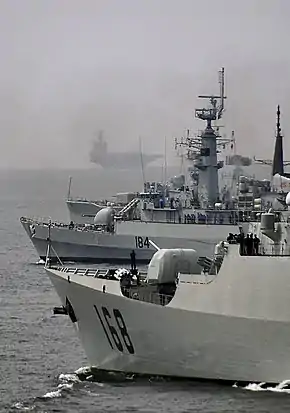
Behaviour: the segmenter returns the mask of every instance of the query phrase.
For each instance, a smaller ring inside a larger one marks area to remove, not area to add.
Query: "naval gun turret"
[[[108,206],[98,211],[94,218],[94,225],[98,227],[106,227],[107,231],[112,231],[113,229],[114,219],[115,215],[115,211],[109,204]]]

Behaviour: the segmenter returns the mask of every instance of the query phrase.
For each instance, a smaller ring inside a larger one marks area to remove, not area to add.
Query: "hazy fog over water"
[[[233,128],[236,133],[238,150],[244,154],[272,157],[276,104],[280,102],[282,115],[282,128],[285,135],[285,151],[290,159],[290,54],[288,44],[290,33],[290,2],[286,0],[208,0],[203,2],[194,0],[0,0],[0,50],[1,56],[0,87],[1,91],[0,110],[0,126],[1,136],[0,167],[89,167],[88,153],[91,140],[100,128],[105,130],[110,149],[124,151],[138,148],[138,135],[142,136],[144,149],[150,152],[163,152],[165,135],[173,157],[171,138],[182,134],[186,128],[202,128],[202,123],[192,117],[198,94],[218,91],[217,72],[221,66],[225,66],[227,99],[224,121],[228,135]]]

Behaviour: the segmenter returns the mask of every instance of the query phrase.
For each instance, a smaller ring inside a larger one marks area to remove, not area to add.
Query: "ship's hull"
[[[117,291],[119,283],[114,281],[114,286],[110,286],[108,281],[93,279],[83,285],[72,275],[69,283],[66,274],[60,276],[52,271],[47,271],[63,304],[69,299],[77,319],[75,326],[91,365],[103,370],[143,374],[221,380],[270,382],[277,383],[290,378],[290,359],[288,355],[290,344],[290,311],[277,318],[275,309],[272,310],[273,317],[268,317],[271,305],[266,299],[265,304],[269,311],[256,317],[238,315],[243,298],[236,304],[237,297],[233,294],[232,300],[222,301],[219,305],[219,296],[213,299],[202,294],[197,298],[194,293],[190,304],[197,309],[176,308],[170,305],[165,307],[142,302],[118,295]],[[260,310],[257,302],[250,301],[244,311]],[[112,289],[112,293],[102,292],[102,284],[107,284],[108,290]],[[251,286],[241,288],[241,294],[250,291]],[[230,292],[221,290],[221,300]],[[183,294],[182,301],[185,305],[187,296]],[[232,268],[233,274],[239,272],[236,268]],[[289,284],[285,287],[289,292]]]
[[[57,262],[58,258],[63,261],[90,263],[130,263],[130,255],[135,247],[121,246],[103,246],[83,245],[66,242],[51,241],[51,259],[52,262]],[[40,238],[33,238],[32,241],[35,248],[41,260],[45,261],[47,250],[47,241]],[[145,264],[149,262],[154,252],[153,250],[136,251],[136,262],[139,263]]]
[[[51,226],[50,233],[50,237],[52,249],[51,254],[51,258],[57,260],[56,255],[63,261],[72,261],[98,263],[100,262],[119,263],[130,262],[130,253],[134,250],[136,254],[136,261],[139,263],[148,263],[157,249],[150,244],[149,240],[154,242],[160,248],[184,248],[195,249],[199,255],[206,256],[212,256],[215,244],[221,240],[226,238],[229,232],[237,232],[237,227],[231,226],[213,225],[209,226],[205,225],[164,224],[148,223],[143,223],[143,225],[136,224],[135,227],[122,227],[122,233],[118,234],[89,231],[70,230],[66,227]],[[43,224],[35,225],[34,235],[31,231],[31,222],[23,220],[22,224],[41,259],[45,259],[47,251],[48,226]]]

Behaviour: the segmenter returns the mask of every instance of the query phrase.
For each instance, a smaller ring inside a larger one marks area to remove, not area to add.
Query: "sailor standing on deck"
[[[240,255],[245,255],[245,235],[242,227],[239,227],[240,232],[236,237],[237,243],[240,244],[240,248],[239,249]]]
[[[214,254],[216,256],[220,256],[224,257],[225,254],[227,250],[227,243],[226,243],[223,241],[222,241],[217,244],[216,243]]]
[[[259,251],[260,239],[258,238],[256,234],[255,233],[253,240],[253,245],[254,255],[259,255]],[[286,239],[285,241],[287,242]]]
[[[136,255],[134,250],[132,250],[131,254],[130,252],[131,265],[131,269],[132,273],[134,271],[136,271]]]
[[[220,268],[224,257],[226,253],[228,248],[227,243],[226,243],[223,241],[222,241],[217,244],[216,243],[214,254],[214,260],[217,271],[218,272]]]

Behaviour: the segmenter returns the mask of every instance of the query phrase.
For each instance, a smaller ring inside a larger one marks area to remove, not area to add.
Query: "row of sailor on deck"
[[[240,255],[259,255],[260,240],[255,233],[255,235],[252,234],[252,233],[245,235],[242,229],[240,229],[240,233],[238,234],[234,234],[230,233],[227,238],[227,242],[230,244],[240,244]]]

